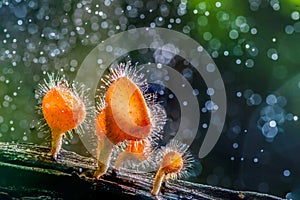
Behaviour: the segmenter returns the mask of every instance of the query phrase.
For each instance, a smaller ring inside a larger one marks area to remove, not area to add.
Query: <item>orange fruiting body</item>
[[[157,163],[159,164],[159,168],[157,172],[156,173],[153,185],[151,192],[153,195],[157,195],[160,191],[162,183],[168,180],[169,179],[174,179],[184,177],[188,177],[189,175],[189,171],[192,167],[192,162],[193,164],[194,160],[190,153],[187,151],[188,147],[189,146],[185,144],[173,139],[166,146],[161,148],[157,154],[158,158],[157,159]]]
[[[73,92],[68,89],[59,87],[61,86],[56,86],[49,90],[44,97],[42,103],[42,111],[45,119],[49,127],[51,128],[52,132],[59,133],[64,133],[70,130],[75,128],[82,123],[85,118],[86,113],[85,112],[85,107],[83,101],[76,96],[75,96]]]
[[[126,147],[121,153],[117,155],[114,165],[114,169],[115,171],[119,171],[120,170],[122,166],[124,161],[128,162],[125,164],[130,164],[131,168],[133,166],[140,168],[139,165],[135,166],[137,165],[135,164],[140,164],[142,168],[143,166],[145,169],[146,165],[148,167],[150,160],[148,160],[150,155],[151,155],[153,149],[152,144],[153,141],[150,141],[147,137],[146,139],[138,140],[129,140]],[[137,159],[137,162],[133,162],[136,161]]]
[[[147,106],[143,96],[139,89],[129,78],[125,77],[121,77],[112,83],[110,87],[108,88],[105,99],[106,107],[102,112],[105,113],[105,122],[99,122],[101,123],[105,123],[105,131],[103,131],[107,138],[114,144],[128,140],[137,140],[145,138],[150,135],[150,118]],[[103,120],[103,114],[101,113],[98,120]]]
[[[121,166],[123,161],[133,157],[142,161],[145,160],[148,154],[150,145],[149,144],[153,142],[154,134],[161,130],[165,122],[165,113],[162,107],[156,106],[152,106],[147,98],[143,90],[143,85],[146,85],[144,80],[142,80],[142,76],[136,74],[134,68],[127,63],[126,65],[122,64],[118,65],[117,68],[110,68],[110,74],[106,76],[106,79],[101,79],[105,85],[105,95],[100,99],[102,100],[98,115],[96,119],[96,133],[98,137],[98,151],[97,155],[98,163],[98,167],[94,177],[99,178],[106,173],[114,146],[116,146],[121,143],[126,143],[126,147],[122,153],[116,158],[116,166],[117,170]],[[151,110],[151,106],[156,109],[155,112]],[[160,115],[154,116],[155,113],[159,113]],[[153,105],[157,105],[155,103],[151,102]]]
[[[161,164],[161,167],[165,174],[175,173],[179,173],[181,169],[182,171],[183,165],[183,159],[181,154],[180,153],[171,151],[172,152],[167,153],[164,157]]]
[[[41,110],[45,121],[51,131],[52,136],[51,147],[51,156],[56,159],[61,149],[63,137],[69,132],[82,126],[87,117],[87,103],[83,93],[80,96],[78,91],[76,89],[75,83],[69,84],[64,76],[58,77],[60,76],[54,77],[54,74],[48,74],[49,81],[44,80],[46,84],[39,84],[39,89],[37,93],[41,99]],[[80,89],[84,90],[83,84]]]

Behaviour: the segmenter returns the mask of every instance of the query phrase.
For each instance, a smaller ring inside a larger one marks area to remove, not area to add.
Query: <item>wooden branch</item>
[[[106,195],[111,199],[119,198],[124,199],[201,199],[206,200],[210,199],[217,200],[253,199],[274,200],[284,200],[281,198],[270,195],[247,191],[237,191],[183,181],[169,181],[163,187],[160,194],[155,197],[150,192],[155,174],[149,173],[142,174],[122,173],[115,176],[110,168],[108,174],[99,180],[91,179],[91,175],[96,168],[96,163],[93,158],[85,157],[69,151],[61,150],[61,157],[55,162],[48,154],[51,148],[32,144],[12,144],[0,142],[0,199],[8,199],[30,197],[41,197],[47,199],[59,198],[62,199],[99,199],[99,197]],[[86,176],[80,176],[81,172],[85,172]]]

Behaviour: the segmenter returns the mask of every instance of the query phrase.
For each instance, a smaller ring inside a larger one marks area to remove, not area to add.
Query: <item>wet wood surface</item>
[[[283,200],[282,198],[270,195],[248,191],[237,191],[180,180],[174,181],[170,181],[164,184],[159,195],[154,196],[150,193],[153,181],[154,173],[145,173],[141,174],[124,172],[116,175],[109,169],[107,175],[103,176],[100,180],[93,179],[91,175],[96,168],[96,163],[93,158],[82,156],[73,152],[62,150],[60,158],[55,161],[49,155],[50,148],[45,146],[40,146],[33,144],[12,144],[0,142],[0,199],[70,199],[74,200],[79,199],[99,199],[106,196],[110,199],[181,199],[226,200]]]

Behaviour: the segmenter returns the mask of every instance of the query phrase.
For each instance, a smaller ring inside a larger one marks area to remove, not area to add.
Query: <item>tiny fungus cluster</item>
[[[86,88],[82,85],[73,82],[69,83],[64,76],[55,78],[54,74],[48,75],[49,80],[44,83],[39,85],[39,95],[41,98],[41,104],[40,109],[44,119],[52,134],[52,145],[51,156],[56,160],[61,148],[64,135],[74,130],[81,134],[81,126],[88,126],[95,127],[94,130],[97,140],[97,151],[96,156],[97,164],[97,168],[94,174],[94,178],[99,179],[106,173],[108,168],[111,167],[116,171],[122,170],[124,162],[134,165],[146,167],[152,165],[157,170],[151,193],[154,195],[158,195],[163,182],[169,179],[179,178],[188,176],[191,167],[193,162],[193,158],[188,151],[188,145],[184,144],[177,140],[172,140],[165,146],[159,146],[159,140],[162,139],[162,133],[167,117],[164,107],[158,103],[156,94],[147,92],[149,87],[143,74],[138,71],[129,62],[110,67],[108,74],[101,78],[101,83],[98,89],[99,93],[95,95],[96,106],[92,109],[91,105],[85,97]],[[88,120],[88,115],[93,117],[93,121]],[[117,152],[117,156],[113,158],[114,152]],[[133,164],[133,160],[138,161]]]

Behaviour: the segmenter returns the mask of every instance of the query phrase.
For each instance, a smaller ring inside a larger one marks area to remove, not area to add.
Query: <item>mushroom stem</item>
[[[62,142],[64,133],[63,133],[56,131],[52,131],[52,135],[51,148],[51,153],[50,151],[52,158],[56,160],[60,151],[62,147]]]
[[[116,159],[115,164],[115,171],[119,171],[123,164],[124,160],[126,160],[132,158],[131,154],[130,156],[131,153],[126,151],[124,151],[120,153]]]
[[[162,184],[165,180],[165,173],[163,169],[161,167],[157,172],[155,176],[155,177],[152,190],[151,189],[151,194],[155,195],[159,195],[158,194],[160,191]]]
[[[113,142],[112,144],[106,137],[103,137],[101,141],[100,139],[98,142],[97,155],[97,161],[98,165],[97,169],[94,174],[94,176],[96,179],[100,179],[100,177],[106,173],[108,169],[111,158],[113,146]]]

